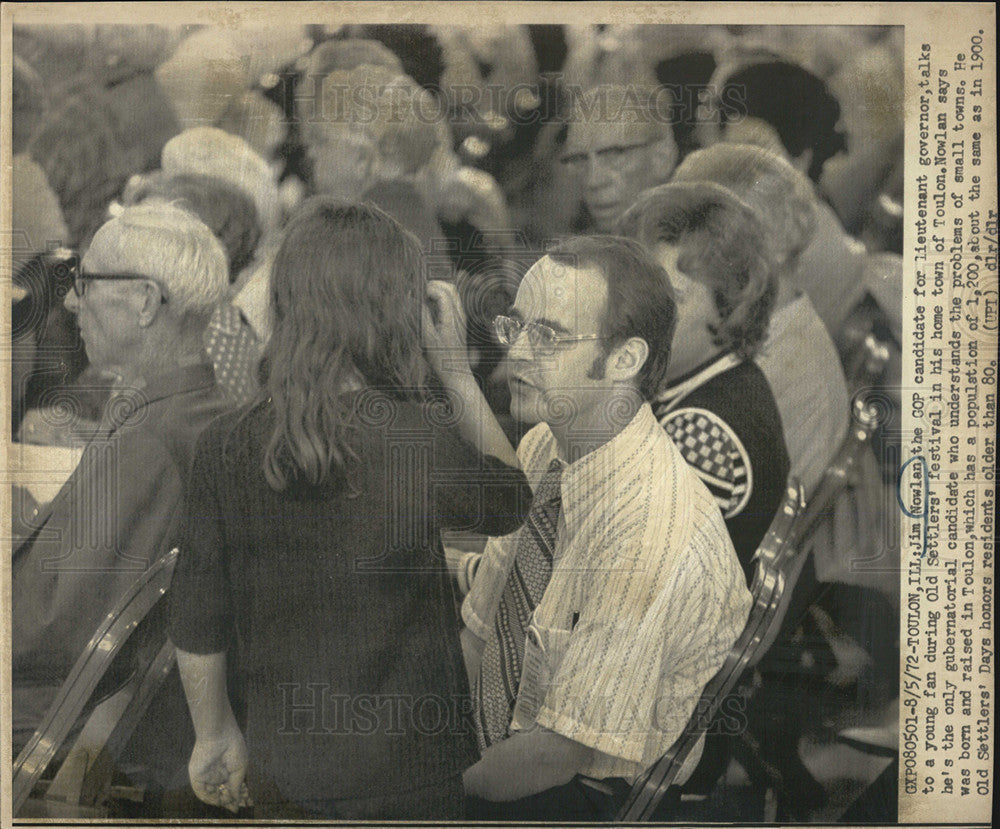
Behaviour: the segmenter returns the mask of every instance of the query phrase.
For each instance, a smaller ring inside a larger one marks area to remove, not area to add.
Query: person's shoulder
[[[637,541],[634,549],[626,554],[641,557],[644,569],[652,583],[674,582],[679,578],[685,583],[705,572],[719,570],[723,581],[732,582],[734,573],[739,575],[738,583],[742,583],[742,572],[721,511],[734,500],[743,501],[740,480],[730,480],[729,470],[718,469],[718,478],[711,478],[665,433],[662,441],[650,446],[633,471],[642,473],[617,482],[624,487],[637,477],[643,479],[627,499],[629,507],[613,519],[630,528]],[[677,574],[679,570],[689,572],[687,576]]]
[[[463,448],[472,448],[462,440],[457,429],[457,418],[447,401],[434,392],[425,397],[407,396],[386,390],[369,387],[346,393],[342,400],[347,410],[352,433],[358,445],[380,450],[399,440],[410,441],[415,444],[432,442],[437,453],[462,452]]]
[[[649,411],[648,423],[633,431],[629,441],[618,445],[609,465],[603,466],[591,477],[599,486],[600,498],[615,505],[613,512],[605,517],[611,536],[628,536],[635,539],[636,545],[634,551],[620,550],[625,555],[640,554],[655,569],[661,566],[668,566],[676,548],[686,544],[697,522],[697,516],[710,508],[718,513],[706,488],[670,435]],[[658,558],[664,559],[658,565],[653,560]]]
[[[245,448],[259,444],[271,420],[271,411],[266,401],[260,401],[238,408],[228,407],[221,413],[210,420],[197,436],[196,453],[200,456],[205,456],[222,461],[223,456],[227,454],[225,450],[237,447]]]
[[[213,400],[213,405],[218,411],[204,431],[207,434],[229,433],[238,428],[247,429],[262,425],[271,419],[271,406],[267,400],[257,400],[243,406],[235,407],[224,400],[220,405]]]
[[[769,437],[781,434],[781,420],[775,396],[766,375],[754,360],[747,359],[714,377],[688,395],[679,405],[677,411],[687,408],[707,410],[711,415],[711,419],[722,424],[743,442],[754,442],[757,437]]]
[[[727,518],[735,515],[745,506],[751,495],[754,461],[760,460],[762,449],[774,435],[769,431],[765,434],[741,418],[730,416],[728,406],[721,411],[709,401],[687,398],[681,406],[660,417],[665,432],[681,457],[691,478],[697,477],[699,486],[708,488]],[[776,419],[777,427],[780,430],[780,420]]]
[[[436,393],[424,397],[396,395],[380,389],[365,388],[351,393],[345,397],[345,403],[350,408],[351,440],[353,448],[363,456],[373,459],[392,451],[392,447],[403,443],[429,451],[430,463],[438,469],[459,469],[478,468],[485,463],[483,457],[472,444],[465,440],[458,429],[458,418],[448,402]]]
[[[114,400],[108,405],[118,410],[118,416],[111,410],[111,417],[121,417],[121,423],[114,433],[120,450],[148,456],[149,462],[157,455],[185,458],[203,434],[216,420],[232,411],[233,406],[212,379],[211,382],[147,400],[143,391]]]
[[[788,369],[788,364],[794,361],[809,371],[819,360],[829,361],[839,372],[840,362],[833,339],[809,296],[803,293],[774,311],[771,318],[768,335],[755,358],[769,381],[776,372]]]
[[[771,397],[771,390],[765,375],[753,359],[745,359],[726,371],[713,378],[698,390],[692,393],[691,397],[696,397],[699,391],[717,400],[722,407],[728,406],[732,411],[737,412],[746,408],[745,401],[739,399],[740,394],[766,397]]]
[[[741,457],[749,463],[744,439],[748,431],[752,431],[745,412],[732,402],[712,395],[691,395],[675,408],[660,414],[659,419],[664,431],[687,462],[701,468],[723,463],[730,466],[734,457]]]
[[[197,435],[211,422],[220,416],[233,410],[235,405],[226,395],[216,378],[211,363],[202,363],[167,375],[165,379],[156,381],[148,390],[140,390],[137,400],[145,400],[148,394],[150,398],[141,413],[141,419],[137,425],[150,424],[163,431],[176,433],[193,432]],[[131,402],[129,398],[124,398],[126,404]]]
[[[772,312],[768,335],[762,348],[766,349],[768,344],[787,333],[797,337],[805,334],[818,335],[822,332],[826,339],[831,339],[823,322],[809,296],[803,291],[789,301]]]
[[[727,592],[736,586],[745,588],[746,582],[740,561],[720,508],[722,502],[712,487],[707,485],[692,471],[689,492],[688,507],[683,514],[683,520],[675,536],[682,545],[681,552],[688,580],[700,584],[705,583],[704,590]]]
[[[220,418],[228,416],[239,410],[235,403],[226,394],[219,382],[215,381],[209,386],[195,390],[178,404],[178,412],[184,419],[192,431],[199,434],[211,424]]]

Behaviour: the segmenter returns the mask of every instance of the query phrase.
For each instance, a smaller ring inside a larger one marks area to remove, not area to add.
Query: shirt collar
[[[663,429],[657,421],[649,404],[644,402],[628,424],[611,440],[571,464],[559,459],[563,466],[561,489],[563,509],[566,521],[572,525],[577,522],[580,516],[592,509],[594,499],[607,499],[609,482],[628,475],[628,467],[643,453],[651,450],[651,441],[663,436]]]
[[[740,364],[741,360],[733,351],[728,351],[714,356],[667,384],[656,397],[656,403],[672,405],[714,377]]]
[[[622,453],[633,447],[647,432],[651,425],[658,425],[649,404],[644,402],[638,409],[627,425],[610,440],[573,462],[569,462],[557,456],[556,459],[561,463],[564,473],[564,480],[566,474],[577,474],[591,466],[603,464],[608,456],[620,457]]]

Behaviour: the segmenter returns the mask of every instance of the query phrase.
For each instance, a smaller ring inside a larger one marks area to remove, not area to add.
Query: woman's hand
[[[447,375],[458,371],[464,373],[471,372],[466,342],[466,318],[457,289],[454,284],[438,280],[431,280],[427,286],[427,299],[423,311],[423,342],[428,358],[438,377],[447,383]]]
[[[472,372],[466,341],[466,320],[457,288],[451,283],[435,280],[428,283],[427,296],[423,311],[423,342],[429,362],[451,398],[451,403],[458,419],[458,429],[463,438],[484,454],[494,456],[512,468],[520,468],[520,462],[482,392]]]
[[[241,808],[251,805],[245,778],[248,762],[247,748],[242,734],[234,722],[220,736],[209,739],[197,739],[188,766],[189,776],[192,788],[197,797],[207,804],[224,808],[236,814]]]
[[[191,653],[177,647],[177,663],[196,736],[194,748],[188,766],[190,782],[195,795],[205,803],[225,808],[234,813],[242,807],[251,805],[248,790],[244,781],[248,765],[248,751],[242,734],[235,720],[227,694],[226,679],[226,654],[222,652],[203,654]]]

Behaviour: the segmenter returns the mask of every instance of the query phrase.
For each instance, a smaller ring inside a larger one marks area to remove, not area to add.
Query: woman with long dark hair
[[[515,529],[530,498],[523,475],[461,440],[452,411],[427,391],[428,365],[420,344],[426,292],[424,263],[417,240],[378,208],[319,199],[308,203],[289,224],[271,273],[274,332],[264,354],[262,400],[213,424],[200,441],[190,480],[190,509],[172,589],[171,632],[197,735],[189,769],[193,790],[203,801],[236,810],[252,796],[256,817],[396,819],[462,818],[461,772],[475,761],[475,741],[462,716],[467,687],[454,599],[438,536],[442,527],[501,534]],[[245,729],[239,728],[227,692],[227,657],[246,702]]]

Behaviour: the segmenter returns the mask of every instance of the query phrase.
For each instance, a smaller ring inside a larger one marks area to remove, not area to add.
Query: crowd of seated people
[[[877,112],[852,80],[880,66],[891,82],[901,56],[901,34],[888,28],[665,26],[279,26],[272,29],[93,26],[14,27],[12,439],[83,453],[50,503],[15,488],[12,557],[14,755],[28,742],[97,625],[136,579],[174,546],[181,550],[167,601],[183,696],[146,714],[181,717],[172,746],[138,740],[129,757],[162,750],[155,785],[196,795],[161,799],[158,816],[355,819],[612,820],[633,783],[678,737],[748,619],[755,557],[791,480],[814,492],[848,431],[852,393],[863,384],[898,382],[901,284],[899,200],[902,100]],[[895,696],[898,551],[884,545],[892,515],[879,510],[891,470],[869,454],[835,512],[809,543],[799,605],[762,667],[749,725],[802,820],[827,799],[799,751],[819,699],[852,705],[873,720]],[[693,754],[676,783],[710,790],[729,762],[729,748],[710,738]],[[881,376],[858,373],[874,333],[890,357]]]

